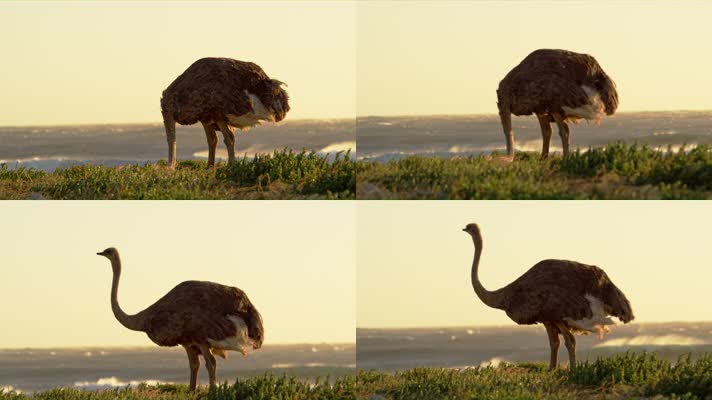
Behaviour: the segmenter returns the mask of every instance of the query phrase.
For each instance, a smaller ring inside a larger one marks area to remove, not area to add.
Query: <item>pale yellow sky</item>
[[[703,45],[712,35],[712,2],[696,1],[656,2],[610,1],[362,1],[358,3],[357,45],[358,72],[357,115],[496,114],[496,90],[500,80],[531,51],[541,48],[561,48],[593,55],[617,84],[620,100],[619,111],[712,109],[712,53]]]
[[[600,266],[626,295],[633,306],[637,322],[712,320],[709,284],[712,279],[710,264],[712,253],[709,231],[712,224],[712,202],[628,201],[498,201],[466,201],[396,202],[373,201],[358,203],[357,326],[362,328],[509,325],[514,324],[503,311],[487,307],[476,296],[469,281],[474,249],[470,236],[461,230],[469,222],[480,224],[484,245],[479,277],[486,289],[493,290],[505,286],[542,259],[567,259]]]
[[[20,2],[0,2],[0,88],[0,126],[94,123],[157,122],[161,120],[159,101],[162,91],[195,60],[208,56],[227,57],[256,62],[273,78],[286,82],[291,97],[289,119],[316,118],[351,118],[355,116],[355,37],[356,11],[352,2],[289,1],[277,2],[171,2],[167,1],[135,2]]]
[[[528,53],[538,48],[562,48],[593,54],[617,83],[621,101],[619,111],[712,109],[712,53],[700,49],[700,42],[712,35],[712,3],[703,1],[665,2],[596,2],[384,1],[362,1],[226,2],[0,2],[0,37],[10,39],[0,41],[0,83],[4,89],[0,101],[0,125],[31,125],[97,123],[159,122],[160,116],[158,101],[161,91],[194,60],[207,56],[224,56],[258,62],[270,75],[288,83],[293,106],[288,118],[349,118],[359,115],[495,114],[495,90],[500,79]]]
[[[355,342],[355,202],[270,202],[266,201],[192,202],[69,202],[3,202],[0,211],[2,250],[0,254],[0,348],[70,346],[154,346],[144,333],[130,331],[120,325],[111,312],[110,295],[112,273],[109,261],[95,254],[109,246],[117,246],[122,257],[123,267],[118,296],[120,305],[128,313],[135,313],[149,306],[177,284],[186,280],[206,280],[239,287],[244,290],[261,313],[264,321],[266,344],[290,343]]]

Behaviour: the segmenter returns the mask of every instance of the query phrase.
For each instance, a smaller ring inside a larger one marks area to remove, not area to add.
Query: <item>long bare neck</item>
[[[116,318],[122,325],[131,330],[136,330],[140,332],[141,328],[139,319],[134,315],[127,315],[118,304],[117,295],[121,271],[121,262],[119,256],[111,257],[111,261],[113,273],[113,277],[111,293],[111,304],[112,310]]]
[[[471,272],[471,281],[475,292],[482,302],[491,307],[496,308],[501,308],[501,300],[498,293],[489,291],[483,287],[479,279],[478,274],[479,264],[482,251],[482,239],[478,232],[472,235],[475,248],[475,252]]]

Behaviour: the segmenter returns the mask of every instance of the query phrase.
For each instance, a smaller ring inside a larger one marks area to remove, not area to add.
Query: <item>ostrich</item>
[[[176,122],[183,125],[190,125],[201,122],[206,135],[209,149],[208,166],[214,166],[215,154],[218,140],[216,130],[222,133],[228,154],[228,163],[235,162],[235,128],[245,129],[257,125],[262,121],[280,122],[290,109],[287,92],[281,87],[284,83],[268,77],[264,71],[257,64],[225,58],[204,58],[196,61],[162,92],[161,107],[168,144],[168,161],[171,167],[175,167],[176,159]]]
[[[228,350],[238,351],[245,356],[250,349],[259,349],[263,343],[264,335],[261,316],[243,291],[237,288],[211,282],[195,281],[186,281],[179,284],[148,308],[134,315],[128,315],[120,308],[117,298],[118,287],[121,271],[121,263],[118,251],[114,248],[108,248],[96,254],[110,259],[113,272],[111,295],[111,306],[115,317],[122,325],[131,330],[145,332],[152,341],[160,346],[183,346],[187,353],[190,370],[190,391],[195,390],[197,383],[197,374],[200,364],[198,356],[203,355],[209,375],[210,387],[216,384],[216,361],[214,354],[226,359]]]
[[[597,333],[600,339],[609,330],[607,326],[615,324],[609,316],[614,316],[626,324],[635,318],[629,302],[601,268],[572,261],[560,260],[543,260],[536,264],[515,281],[504,287],[494,291],[487,291],[479,281],[478,274],[479,263],[482,250],[482,239],[478,225],[471,222],[462,230],[471,235],[475,248],[474,258],[471,271],[471,280],[475,292],[482,302],[491,307],[504,310],[511,319],[518,324],[531,324],[542,323],[546,329],[551,349],[550,368],[556,368],[558,363],[559,335],[563,336],[569,356],[569,366],[574,367],[576,360],[575,350],[576,344],[575,334]]]
[[[552,134],[551,123],[556,122],[562,142],[564,157],[570,153],[569,130],[567,121],[577,121],[581,119],[594,120],[598,123],[603,114],[610,115],[614,114],[618,105],[618,97],[615,84],[592,56],[563,50],[539,49],[531,53],[502,79],[497,90],[498,108],[506,140],[507,156],[512,160],[514,156],[514,142],[511,118],[511,113],[518,116],[536,114],[539,121],[543,139],[542,150],[542,158],[547,158]]]

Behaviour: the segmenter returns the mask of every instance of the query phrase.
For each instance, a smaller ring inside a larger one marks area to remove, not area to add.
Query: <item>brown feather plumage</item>
[[[155,303],[136,315],[142,322],[144,330],[152,341],[161,346],[174,346],[184,344],[202,344],[209,345],[208,339],[219,341],[237,334],[236,329],[231,320],[225,318],[229,315],[236,315],[245,321],[248,327],[249,336],[261,345],[263,340],[263,328],[259,314],[244,292],[238,288],[205,281],[185,281],[175,287]]]
[[[585,85],[595,89],[599,92],[604,103],[607,115],[615,114],[618,104],[618,97],[615,85],[595,59],[590,55],[563,50],[541,49],[531,53],[502,79],[497,90],[498,105],[503,113],[507,108],[513,115],[550,114],[556,112],[566,116],[562,107],[576,108],[589,104],[588,96],[580,86]]]
[[[633,317],[628,301],[603,270],[594,266],[566,260],[544,260],[536,264],[516,280],[496,292],[504,298],[503,307],[509,317],[518,324],[530,324],[563,321],[567,318],[578,320],[593,317],[589,302],[585,295],[590,294],[603,302],[607,312],[625,322],[630,321]]]
[[[227,121],[226,114],[242,115],[253,111],[251,102],[244,92],[246,90],[255,95],[266,105],[271,105],[278,99],[282,104],[283,111],[276,116],[276,121],[281,121],[289,110],[288,97],[287,93],[256,64],[227,58],[203,58],[193,63],[164,90],[161,99],[161,109],[164,114],[170,114],[175,121],[183,125],[190,125],[198,122]]]

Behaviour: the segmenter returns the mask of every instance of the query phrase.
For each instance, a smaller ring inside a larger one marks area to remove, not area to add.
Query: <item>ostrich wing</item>
[[[519,324],[530,324],[549,321],[560,321],[566,318],[577,320],[592,317],[592,310],[586,295],[594,296],[604,304],[606,312],[628,322],[632,317],[629,303],[623,294],[610,280],[604,271],[598,267],[565,260],[545,260],[538,263],[518,279],[500,290],[505,299],[505,309],[509,317]]]
[[[254,111],[250,100],[244,90],[228,90],[218,82],[212,82],[179,94],[179,98],[177,110],[175,117],[176,121],[186,124],[191,124],[201,121],[218,121],[225,120],[226,115],[230,114],[240,116]]]
[[[579,108],[590,103],[589,96],[575,80],[562,79],[559,73],[555,73],[551,71],[534,69],[523,71],[515,76],[511,84],[511,101],[516,115],[527,114],[534,112],[541,113],[552,111],[561,112],[563,106],[571,108]]]
[[[270,80],[266,74],[257,64],[225,58],[203,58],[195,62],[171,83],[164,92],[161,100],[162,110],[171,113],[177,122],[187,125],[193,124],[199,121],[217,121],[225,118],[226,114],[242,115],[253,111],[251,102],[245,92],[258,93],[264,82]]]
[[[235,325],[226,316],[231,315],[236,315],[243,319],[250,327],[252,311],[256,312],[244,292],[236,288],[210,282],[192,281],[187,281],[178,285],[155,303],[139,314],[146,320],[146,332],[151,340],[162,346],[173,346],[184,343],[192,343],[207,344],[207,338],[218,341],[236,335]]]
[[[510,96],[507,101],[511,103],[512,111],[515,115],[527,115],[533,112],[539,113],[550,112],[562,112],[562,107],[576,108],[584,106],[590,103],[589,95],[583,90],[582,86],[596,87],[595,80],[600,76],[605,74],[600,66],[592,56],[563,50],[540,49],[531,53],[519,64],[512,69],[500,83],[500,90],[503,96]]]
[[[507,315],[518,324],[532,324],[549,321],[560,321],[567,317],[577,320],[585,318],[590,318],[592,314],[588,300],[581,294],[567,290],[563,290],[562,285],[540,282],[538,286],[530,289],[518,288],[508,296],[510,306],[506,310]]]

